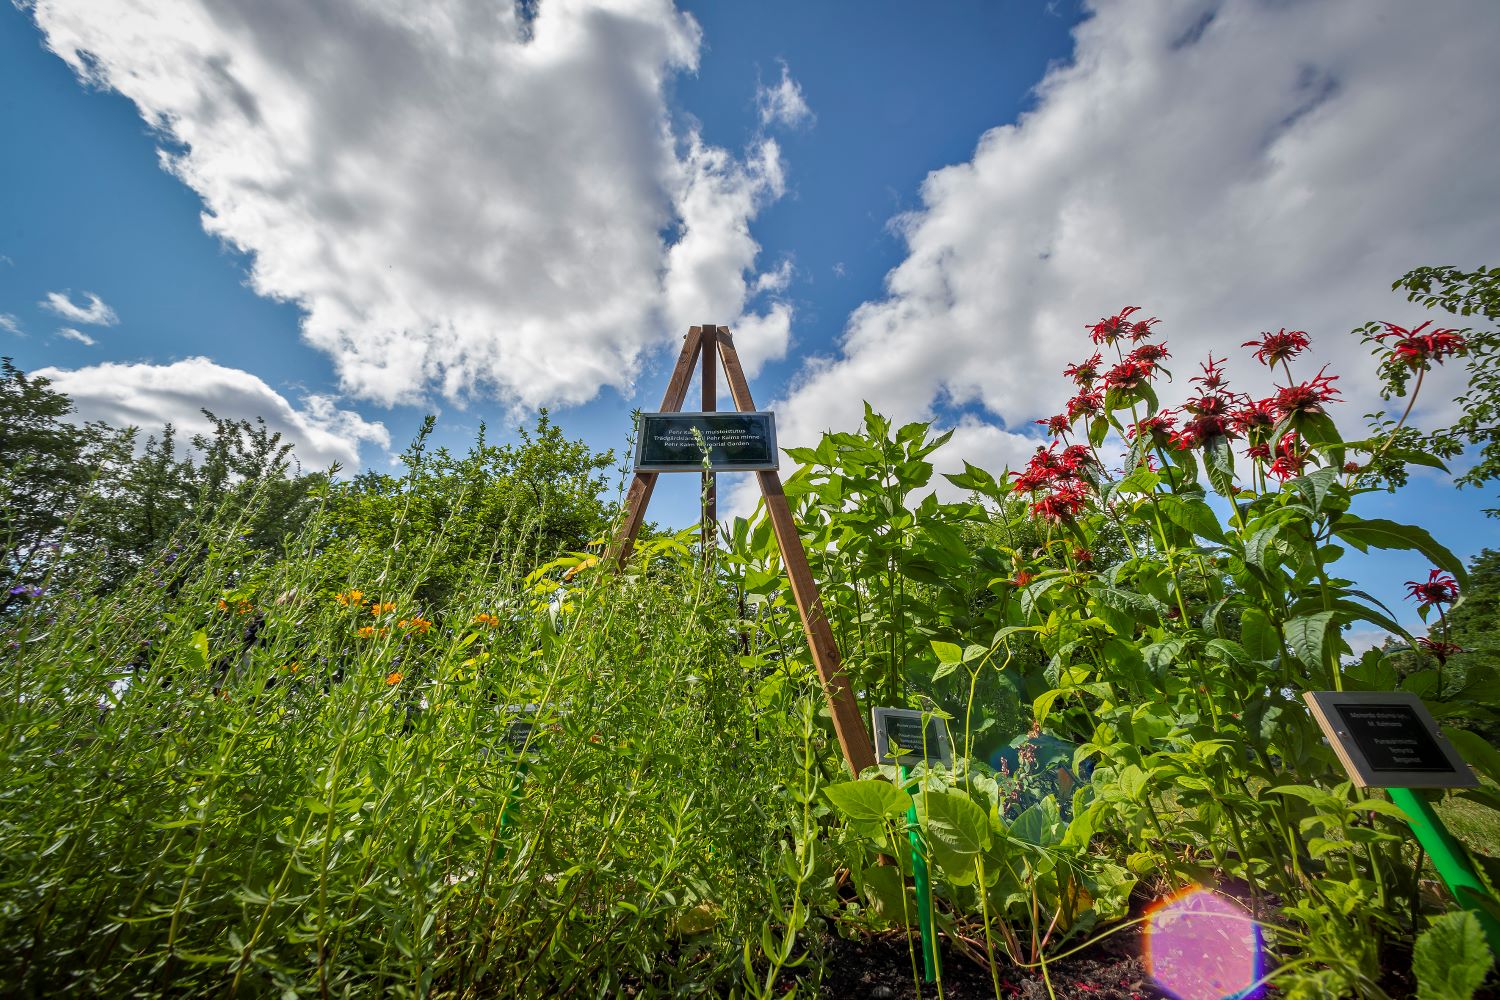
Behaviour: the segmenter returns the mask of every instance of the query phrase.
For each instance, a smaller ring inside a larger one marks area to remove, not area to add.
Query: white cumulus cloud
[[[886,295],[855,310],[835,354],[808,362],[782,406],[781,437],[789,444],[807,444],[826,428],[853,428],[867,399],[897,420],[919,419],[957,407],[976,421],[1032,433],[1031,421],[1058,412],[1071,387],[1059,370],[1092,352],[1082,325],[1131,304],[1163,317],[1179,396],[1205,354],[1231,355],[1233,388],[1264,392],[1272,380],[1239,345],[1265,329],[1305,328],[1315,339],[1302,379],[1328,362],[1349,402],[1338,409],[1352,427],[1377,406],[1371,359],[1349,330],[1373,318],[1416,323],[1426,314],[1389,291],[1390,283],[1417,264],[1493,265],[1500,243],[1500,129],[1499,6],[1485,0],[1420,5],[1374,0],[1287,4],[1239,0],[1157,5],[1101,0],[1075,32],[1075,52],[1038,84],[1034,110],[981,136],[971,160],[932,172],[921,188],[921,207],[895,221],[908,255],[886,278]],[[1016,440],[991,436],[974,444],[1016,464]]]
[[[366,420],[354,411],[338,409],[334,399],[321,395],[306,396],[298,408],[258,377],[241,370],[221,366],[202,356],[164,365],[107,363],[76,369],[41,368],[31,374],[51,380],[51,388],[72,398],[79,421],[99,420],[116,427],[136,426],[144,433],[157,433],[164,423],[173,423],[184,439],[196,433],[210,434],[214,428],[201,411],[207,409],[222,419],[264,419],[268,428],[295,445],[295,454],[305,469],[325,469],[336,462],[348,472],[360,467],[359,445],[366,442],[388,452],[391,438],[383,423]]]
[[[260,293],[301,306],[305,340],[332,356],[344,392],[385,403],[417,401],[435,392],[454,400],[491,396],[519,405],[580,403],[608,384],[629,393],[648,351],[674,343],[688,322],[738,323],[759,248],[748,236],[749,221],[783,187],[776,144],[759,138],[740,159],[673,122],[663,94],[669,77],[696,69],[701,29],[667,0],[548,0],[539,4],[462,0],[399,4],[374,0],[267,0],[232,5],[205,0],[31,0],[29,7],[49,46],[84,80],[124,93],[163,136],[162,164],[202,197],[204,228],[252,256],[251,284]]]
[[[118,324],[118,317],[113,309],[94,293],[84,293],[85,302],[81,305],[74,302],[70,292],[49,292],[39,305],[63,318],[77,323],[108,326]]]

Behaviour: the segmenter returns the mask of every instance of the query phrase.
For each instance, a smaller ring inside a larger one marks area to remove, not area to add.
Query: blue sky
[[[385,465],[429,411],[439,413],[439,440],[462,448],[480,420],[507,430],[538,404],[596,447],[623,447],[631,408],[654,408],[685,325],[710,319],[736,327],[759,403],[777,408],[784,442],[809,443],[821,429],[851,427],[865,398],[890,415],[959,427],[944,464],[1017,465],[1035,445],[1029,421],[1056,411],[1067,390],[1060,367],[1087,354],[1082,324],[1131,303],[1161,317],[1181,377],[1207,352],[1231,356],[1243,390],[1269,389],[1238,343],[1281,325],[1309,329],[1320,363],[1342,373],[1345,427],[1379,405],[1367,356],[1347,331],[1368,319],[1425,319],[1388,291],[1391,280],[1418,263],[1493,264],[1500,249],[1500,200],[1492,181],[1500,148],[1499,73],[1490,57],[1500,18],[1493,4],[1194,2],[1164,10],[1123,3],[668,3],[663,0],[542,0],[534,9],[456,0],[383,15],[354,2],[219,4],[167,0],[144,9],[102,0],[43,0],[0,10],[0,308],[2,349],[27,370],[46,369],[90,417],[190,425],[200,405],[233,416],[267,415],[311,464]],[[1372,499],[1368,513],[1422,522],[1465,557],[1493,538],[1492,497],[1425,476],[1401,497]],[[1399,605],[1400,581],[1426,574],[1421,560],[1379,556],[1346,564],[1376,594]],[[659,488],[651,516],[671,524],[693,520],[695,483]],[[1416,413],[1440,422],[1452,380]]]

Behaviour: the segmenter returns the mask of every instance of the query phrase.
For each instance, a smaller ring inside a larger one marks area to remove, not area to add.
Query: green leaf
[[[1045,847],[1058,844],[1066,833],[1066,826],[1062,823],[1055,798],[1049,795],[1020,814],[1008,830],[1011,837],[1029,844]]]
[[[953,854],[965,856],[973,856],[989,848],[992,840],[987,813],[967,795],[955,788],[942,791],[925,793],[916,797],[918,817],[927,836]]]
[[[1443,732],[1467,763],[1492,780],[1500,784],[1500,752],[1487,740],[1475,733],[1465,730],[1443,727]]]
[[[1211,484],[1217,493],[1232,500],[1235,491],[1234,484],[1233,451],[1227,436],[1216,436],[1208,441],[1204,449],[1206,471]]]
[[[1220,543],[1226,540],[1218,518],[1206,503],[1198,499],[1173,497],[1162,500],[1162,508],[1169,520],[1193,534]]]
[[[910,797],[902,790],[887,782],[880,780],[859,780],[830,785],[823,791],[833,805],[847,818],[857,823],[881,822],[900,816],[906,812],[910,805]]]
[[[1288,643],[1302,662],[1310,667],[1322,666],[1323,654],[1328,627],[1337,612],[1325,611],[1289,620],[1284,627],[1285,635]]]
[[[1454,911],[1436,918],[1417,940],[1413,950],[1413,967],[1418,983],[1417,1000],[1470,1000],[1483,983],[1493,960],[1478,918],[1470,911]]]
[[[931,641],[931,646],[940,663],[956,665],[963,661],[963,649],[956,644],[938,641]]]
[[[1415,550],[1427,557],[1433,565],[1453,575],[1462,588],[1467,586],[1467,572],[1463,562],[1422,528],[1382,519],[1362,519],[1346,514],[1333,527],[1334,533],[1363,552],[1370,548]]]
[[[1160,482],[1160,475],[1143,465],[1118,483],[1116,487],[1116,493],[1133,493],[1144,494],[1152,492]]]

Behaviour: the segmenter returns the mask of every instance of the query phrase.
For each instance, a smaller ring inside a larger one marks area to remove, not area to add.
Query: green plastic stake
[[[1429,802],[1414,790],[1405,788],[1388,788],[1393,803],[1409,816],[1412,829],[1459,906],[1474,912],[1484,930],[1492,953],[1500,959],[1500,922],[1480,901],[1492,898],[1473,868],[1464,848],[1447,829]]]
[[[915,885],[917,896],[919,924],[923,955],[924,981],[929,983],[936,982],[938,971],[937,937],[934,925],[930,883],[926,863],[922,853],[915,799],[917,791],[914,787],[911,791],[913,802],[907,813]],[[909,769],[901,764],[899,771],[901,781],[904,786],[909,779]]]

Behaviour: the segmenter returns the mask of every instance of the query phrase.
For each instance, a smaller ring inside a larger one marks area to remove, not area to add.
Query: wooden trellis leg
[[[814,664],[823,684],[835,730],[848,765],[855,776],[875,763],[872,743],[857,704],[849,676],[845,670],[778,473],[772,470],[756,473],[786,570]],[[728,328],[718,328],[716,340],[732,398],[737,409],[743,412],[755,411],[754,403]]]
[[[715,349],[719,329],[711,324],[701,327],[701,366],[702,412],[714,412],[717,408],[716,391],[717,353]],[[712,566],[716,544],[717,527],[715,474],[709,470],[702,474],[701,494],[702,498],[701,527],[703,557],[706,565]]]
[[[653,472],[636,472],[626,495],[624,517],[611,548],[616,566],[622,569],[627,562],[642,523],[658,474]],[[661,405],[661,412],[671,412],[679,410],[686,394],[693,368],[702,348],[702,328],[691,327],[685,338],[683,347],[675,366]]]

